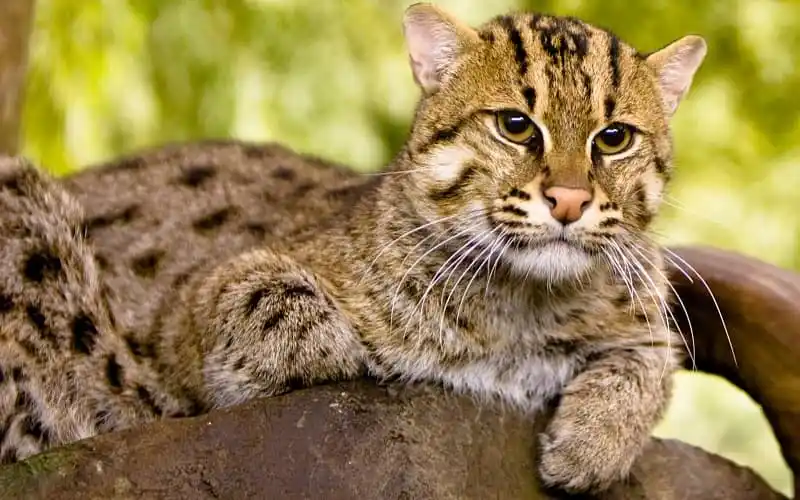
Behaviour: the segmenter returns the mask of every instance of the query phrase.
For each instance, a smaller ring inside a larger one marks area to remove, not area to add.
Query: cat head
[[[499,254],[514,270],[550,280],[577,278],[613,253],[641,241],[658,209],[671,169],[672,146],[668,124],[706,54],[706,44],[702,38],[688,35],[649,55],[642,54],[607,31],[575,19],[523,13],[500,16],[477,28],[469,27],[435,6],[415,3],[405,12],[404,29],[413,75],[422,92],[407,150],[414,170],[403,180],[415,193],[419,212],[432,221],[438,219],[460,241],[471,238],[476,246]]]

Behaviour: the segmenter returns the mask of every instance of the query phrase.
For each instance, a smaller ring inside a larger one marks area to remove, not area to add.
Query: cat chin
[[[537,247],[518,249],[511,249],[505,252],[504,257],[513,272],[528,279],[540,280],[554,283],[582,279],[597,264],[596,260],[584,250],[567,243],[554,242]]]

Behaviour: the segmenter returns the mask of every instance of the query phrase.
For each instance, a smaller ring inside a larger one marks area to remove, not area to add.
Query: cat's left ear
[[[656,72],[665,108],[670,117],[674,114],[681,100],[690,87],[694,76],[704,59],[707,52],[707,45],[704,39],[697,35],[686,36],[651,54],[647,58],[647,62]]]
[[[441,9],[430,4],[418,3],[407,8],[403,22],[404,33],[407,43],[410,61],[415,80],[426,94],[434,93],[452,72],[459,58],[478,38],[477,32]]]

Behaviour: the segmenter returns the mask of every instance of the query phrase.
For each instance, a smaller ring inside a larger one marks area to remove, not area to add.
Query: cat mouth
[[[540,235],[513,233],[507,233],[499,236],[509,244],[510,248],[519,249],[527,249],[541,247],[550,245],[563,246],[582,246],[579,239],[569,235],[564,230],[553,234],[544,235]]]
[[[578,236],[568,234],[565,230],[545,235],[541,235],[510,233],[504,234],[499,237],[504,243],[508,250],[519,252],[530,252],[546,250],[565,251],[578,251],[590,254],[594,254],[600,251],[596,242],[589,242]]]

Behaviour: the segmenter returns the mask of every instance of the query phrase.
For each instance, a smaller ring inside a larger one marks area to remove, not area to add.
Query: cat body
[[[0,368],[0,417],[5,423],[0,460],[17,460],[59,444],[160,418],[193,414],[328,381],[361,376],[435,383],[532,414],[557,397],[556,413],[542,440],[541,475],[546,484],[570,491],[596,491],[624,478],[666,405],[679,350],[665,315],[667,288],[661,253],[646,234],[672,167],[668,122],[706,51],[701,39],[690,36],[646,57],[605,31],[576,20],[520,13],[496,18],[478,29],[469,28],[435,7],[421,4],[408,8],[404,23],[413,74],[423,93],[407,144],[381,175],[365,175],[279,147],[230,141],[176,145],[127,157],[54,182],[19,158],[0,161]]]

